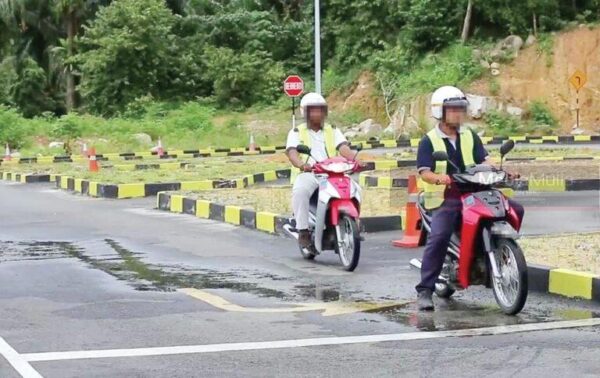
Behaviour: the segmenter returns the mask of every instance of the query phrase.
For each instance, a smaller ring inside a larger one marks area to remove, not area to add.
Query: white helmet
[[[431,113],[434,118],[441,121],[445,113],[444,110],[447,107],[463,108],[466,110],[468,103],[466,96],[460,89],[452,86],[443,86],[435,91],[432,96],[431,103]]]
[[[327,103],[323,96],[317,93],[307,93],[302,99],[300,103],[300,109],[302,116],[307,116],[306,110],[308,107],[315,106],[319,106],[327,108]]]

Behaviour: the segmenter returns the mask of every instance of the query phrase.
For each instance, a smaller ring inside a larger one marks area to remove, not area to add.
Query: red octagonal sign
[[[296,97],[300,96],[303,92],[304,88],[304,82],[299,76],[295,75],[291,75],[286,78],[284,82],[284,91],[288,97]]]

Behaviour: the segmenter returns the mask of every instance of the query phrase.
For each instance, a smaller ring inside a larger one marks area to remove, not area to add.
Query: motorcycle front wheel
[[[501,238],[497,240],[494,250],[494,255],[501,278],[496,278],[492,273],[492,286],[497,303],[505,314],[510,315],[514,315],[520,312],[524,306],[527,298],[528,290],[528,285],[527,264],[523,252],[516,242],[511,239]]]
[[[360,251],[361,243],[359,230],[355,219],[347,215],[343,215],[340,219],[340,224],[339,222],[341,240],[336,240],[335,249],[336,252],[339,256],[340,260],[346,271],[354,271],[358,264],[360,256]]]

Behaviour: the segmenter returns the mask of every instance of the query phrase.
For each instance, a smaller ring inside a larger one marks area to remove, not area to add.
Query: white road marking
[[[419,340],[455,337],[464,337],[498,335],[526,332],[596,326],[600,326],[600,319],[593,318],[580,320],[514,325],[462,330],[431,332],[421,332],[357,336],[318,338],[257,342],[251,342],[199,345],[143,348],[102,350],[76,351],[36,353],[21,354],[21,358],[30,362],[87,359],[135,357],[194,354],[256,350],[260,350],[322,346],[345,345],[353,344]]]
[[[26,359],[12,348],[4,339],[0,337],[0,353],[22,377],[27,378],[43,378],[29,363]]]

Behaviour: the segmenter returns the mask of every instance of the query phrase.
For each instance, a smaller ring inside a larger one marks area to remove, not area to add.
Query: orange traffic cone
[[[393,245],[397,247],[408,248],[415,248],[422,244],[421,218],[418,210],[416,206],[416,203],[418,199],[418,195],[417,180],[415,175],[410,175],[408,178],[408,192],[409,196],[406,208],[406,225],[402,239],[393,241]]]
[[[251,133],[250,138],[250,140],[248,150],[251,152],[255,152],[257,148],[254,137]]]
[[[9,145],[10,144],[6,143],[6,147],[5,152],[4,161],[10,161],[12,159],[10,150]]]
[[[157,156],[160,158],[162,158],[164,154],[164,150],[162,144],[161,138],[159,136],[158,140],[157,151]]]
[[[89,171],[92,172],[97,172],[99,171],[99,167],[96,155],[96,152],[95,147],[92,147],[89,152]]]

